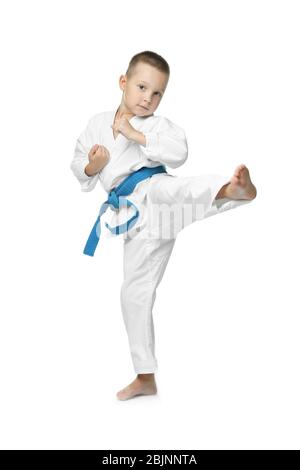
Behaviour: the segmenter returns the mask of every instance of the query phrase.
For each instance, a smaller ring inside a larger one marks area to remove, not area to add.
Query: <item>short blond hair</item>
[[[154,67],[158,70],[164,73],[169,77],[170,75],[170,68],[168,63],[163,57],[156,53],[152,51],[144,51],[139,53],[138,53],[132,57],[129,63],[126,73],[128,80],[133,75],[135,68],[138,63],[145,63],[150,65]]]

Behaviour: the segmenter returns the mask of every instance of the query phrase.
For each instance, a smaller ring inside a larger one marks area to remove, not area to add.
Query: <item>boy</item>
[[[121,290],[121,306],[128,337],[133,364],[137,377],[132,383],[117,393],[117,399],[124,400],[140,395],[148,395],[157,393],[154,373],[157,367],[152,311],[157,289],[165,270],[178,233],[184,227],[193,222],[249,202],[256,197],[256,189],[251,181],[248,169],[242,164],[236,168],[231,179],[218,175],[179,177],[169,174],[165,167],[176,168],[185,162],[188,152],[185,134],[181,128],[162,116],[153,116],[167,87],[170,71],[167,62],[159,55],[150,51],[144,51],[134,56],[131,60],[125,75],[120,76],[119,85],[123,93],[121,103],[116,111],[99,113],[93,116],[77,141],[71,168],[81,185],[82,191],[92,191],[99,179],[110,198],[103,205],[86,245],[84,252],[92,257],[100,236],[100,217],[109,206],[113,209],[113,227],[106,223],[106,227],[114,234],[124,233],[124,279]],[[166,215],[158,220],[157,212],[163,208],[175,207],[172,220]],[[181,217],[183,209],[184,215],[183,223]]]

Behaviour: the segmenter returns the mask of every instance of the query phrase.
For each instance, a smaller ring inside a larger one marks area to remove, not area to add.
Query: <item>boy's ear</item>
[[[120,89],[124,91],[124,89],[127,79],[126,75],[121,75],[119,79],[119,83]]]

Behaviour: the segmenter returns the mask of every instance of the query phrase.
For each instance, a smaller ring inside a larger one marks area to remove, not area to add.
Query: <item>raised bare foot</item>
[[[118,392],[116,395],[119,400],[127,400],[132,398],[136,396],[145,395],[152,395],[157,393],[157,389],[155,381],[154,374],[144,374],[148,376],[146,379],[143,375],[138,375],[136,379],[130,384],[126,387]]]
[[[255,198],[257,194],[256,188],[251,181],[248,168],[244,164],[240,164],[235,170],[234,174],[231,179],[230,182],[223,186],[217,195],[216,199],[220,198],[241,199],[251,200]]]

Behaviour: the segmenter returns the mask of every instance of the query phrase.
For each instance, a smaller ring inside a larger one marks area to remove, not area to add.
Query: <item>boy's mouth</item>
[[[149,110],[150,109],[143,107],[145,106],[139,105],[137,106],[139,106],[145,110]]]

